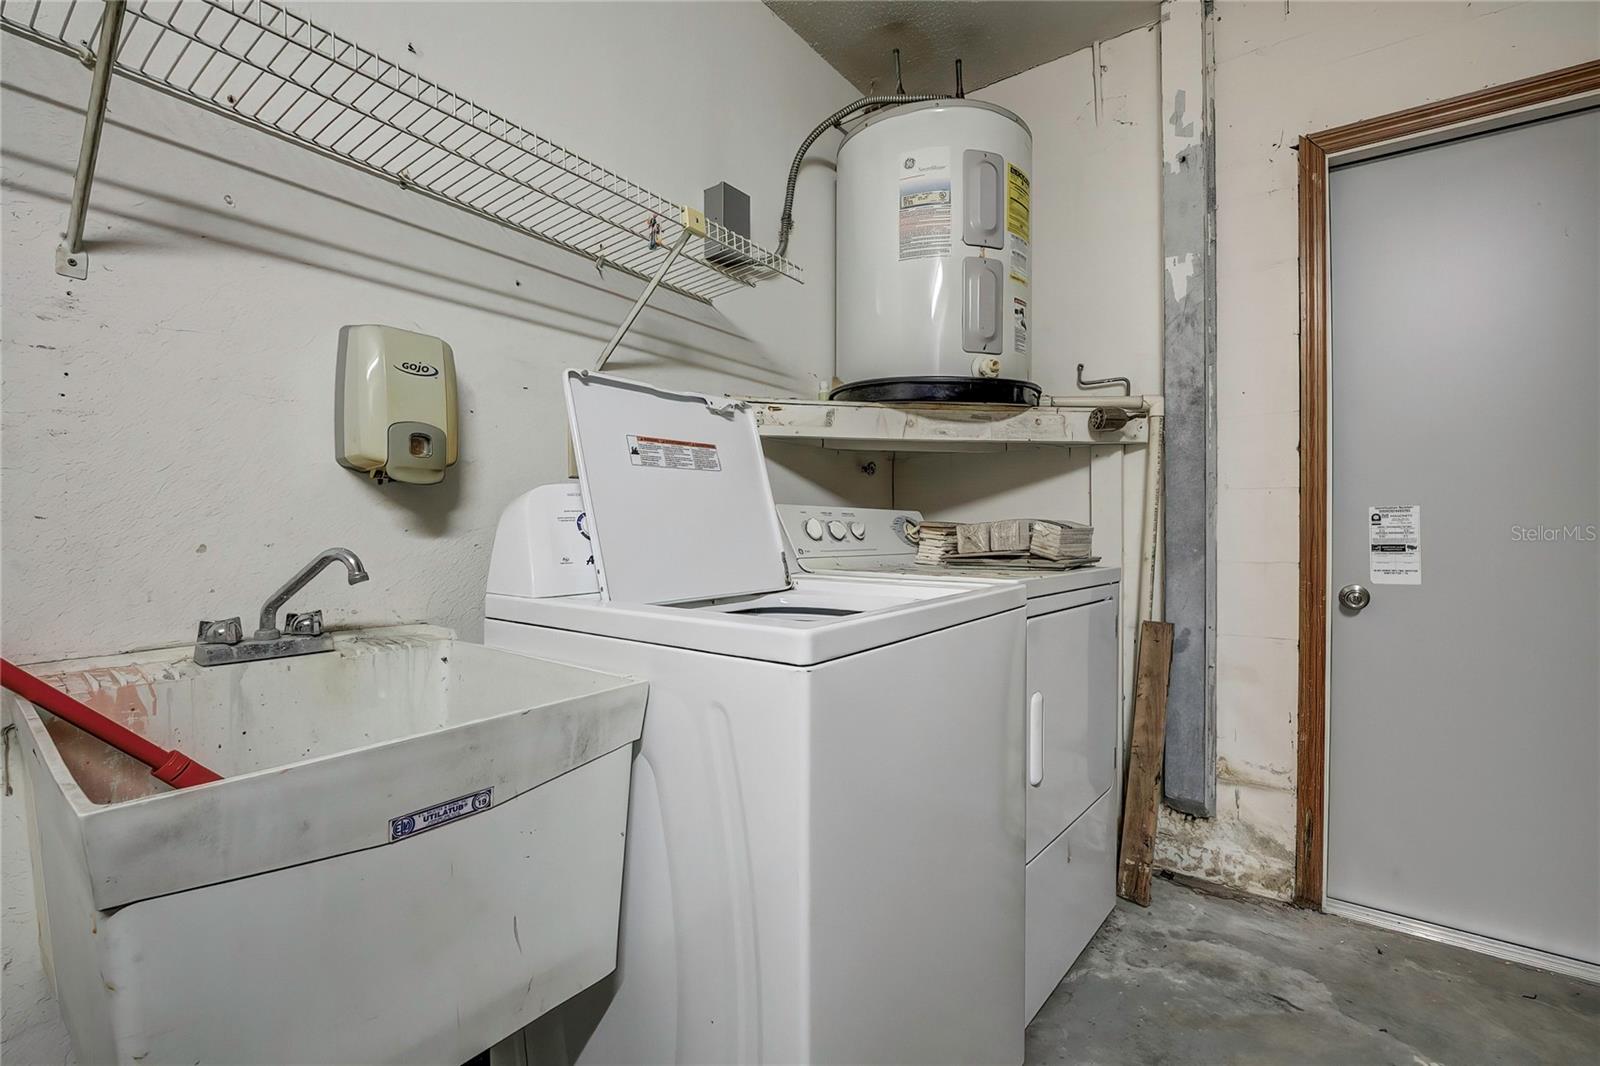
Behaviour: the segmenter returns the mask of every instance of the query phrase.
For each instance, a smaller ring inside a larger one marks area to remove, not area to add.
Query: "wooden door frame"
[[[1473,123],[1600,92],[1600,60],[1300,137],[1299,141],[1300,397],[1300,485],[1299,680],[1296,767],[1296,848],[1294,902],[1305,907],[1321,908],[1324,888],[1327,697],[1327,642],[1329,442],[1328,380],[1329,342],[1328,217],[1327,186],[1330,158],[1461,127],[1466,134]]]

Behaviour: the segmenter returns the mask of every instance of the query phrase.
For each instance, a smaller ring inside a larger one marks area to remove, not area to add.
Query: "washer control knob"
[[[867,531],[865,525],[858,521],[849,523],[849,533],[857,540],[865,540]]]
[[[823,524],[819,519],[811,518],[804,523],[804,531],[809,538],[815,541],[820,541],[823,536]]]
[[[829,535],[835,540],[843,540],[846,535],[846,528],[843,522],[837,520],[829,521],[827,528]]]

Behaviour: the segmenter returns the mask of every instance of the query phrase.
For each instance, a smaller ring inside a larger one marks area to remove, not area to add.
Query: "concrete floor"
[[[1594,1063],[1600,1060],[1600,987],[1459,949],[1269,902],[1210,895],[1158,878],[1148,911],[1122,901],[1027,1031],[1027,1062],[1032,1066],[1061,1063],[1399,1064],[1417,1066],[1439,1063]]]

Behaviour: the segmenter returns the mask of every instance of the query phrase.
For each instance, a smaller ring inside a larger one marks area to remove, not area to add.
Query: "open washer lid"
[[[694,393],[676,392],[614,376],[572,369],[565,376],[568,416],[602,596],[609,601],[661,604],[775,592],[790,587],[781,532],[754,418],[744,403]]]

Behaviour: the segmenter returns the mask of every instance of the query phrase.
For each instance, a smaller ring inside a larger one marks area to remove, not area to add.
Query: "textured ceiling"
[[[1156,21],[1160,13],[1158,0],[766,0],[767,5],[823,58],[862,91],[894,91],[892,48],[901,48],[905,89],[911,93],[954,90],[954,59],[963,59],[965,88],[970,91],[1050,61],[1104,39]]]

